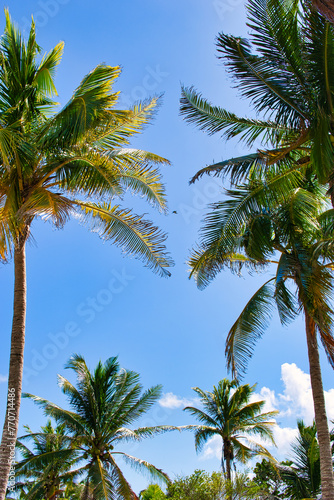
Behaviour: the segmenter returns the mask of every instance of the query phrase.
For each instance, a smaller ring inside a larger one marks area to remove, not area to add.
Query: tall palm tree
[[[149,267],[161,275],[167,276],[171,262],[166,253],[164,243],[166,236],[147,219],[121,207],[113,199],[121,197],[127,189],[142,196],[155,207],[162,211],[166,210],[165,192],[157,166],[168,161],[152,153],[127,147],[132,135],[140,132],[150,120],[157,102],[156,98],[127,110],[115,110],[119,93],[112,91],[112,86],[120,73],[120,68],[101,65],[85,76],[70,100],[58,113],[54,114],[55,104],[51,97],[56,93],[54,82],[55,71],[63,52],[63,43],[59,44],[38,62],[40,49],[36,41],[34,23],[32,23],[29,38],[26,44],[6,11],[6,28],[0,43],[0,256],[3,261],[13,255],[15,271],[14,304],[8,387],[8,402],[0,452],[0,500],[4,499],[10,465],[9,444],[14,442],[17,435],[22,379],[26,308],[26,264],[25,249],[34,220],[38,218],[48,219],[58,227],[62,227],[72,214],[89,225],[101,238],[116,244],[126,253],[141,259]]]
[[[103,365],[100,361],[94,371],[89,371],[83,357],[75,354],[69,361],[66,367],[72,369],[77,377],[77,385],[73,385],[64,377],[58,376],[59,385],[69,401],[70,410],[66,410],[47,400],[30,394],[23,395],[32,399],[44,409],[45,414],[52,417],[60,424],[64,426],[71,441],[71,446],[77,460],[82,460],[84,464],[76,469],[72,474],[85,474],[85,488],[91,489],[96,500],[107,500],[120,497],[126,500],[134,500],[134,493],[124,476],[116,459],[123,458],[125,462],[139,470],[143,470],[160,480],[167,481],[168,477],[164,472],[146,461],[135,457],[121,450],[122,443],[129,441],[138,441],[176,428],[169,426],[142,427],[134,430],[129,427],[147,411],[161,395],[161,386],[155,386],[142,393],[142,386],[139,382],[139,375],[132,371],[121,369],[116,357],[109,358]]]
[[[333,317],[331,307],[334,261],[334,209],[328,210],[328,202],[325,188],[319,186],[314,176],[305,171],[304,188],[296,188],[288,197],[268,187],[260,189],[261,196],[257,196],[259,184],[257,180],[228,192],[230,199],[215,206],[213,212],[207,216],[202,235],[202,246],[195,251],[190,262],[192,273],[200,287],[205,287],[225,266],[239,273],[243,267],[259,271],[275,265],[276,274],[264,283],[248,302],[229,332],[226,341],[226,351],[227,363],[233,374],[243,374],[256,343],[263,335],[271,319],[273,308],[277,307],[282,324],[286,324],[300,312],[304,314],[311,382],[320,453],[322,491],[323,499],[334,498],[334,484],[330,442],[317,340],[319,336],[331,365],[334,366],[334,338],[332,333]],[[253,200],[252,211],[244,210],[244,203],[250,195]]]
[[[32,432],[28,426],[24,426],[28,433],[17,440],[17,447],[23,458],[15,466],[16,488],[26,492],[25,498],[28,500],[40,497],[46,500],[56,499],[72,481],[76,474],[71,472],[77,461],[76,454],[71,448],[71,440],[66,434],[66,430],[64,424],[58,425],[54,429],[50,419],[45,426],[42,426],[40,431],[36,433]],[[33,448],[28,446],[27,441],[32,442]]]
[[[276,423],[271,419],[279,412],[275,411],[261,413],[266,401],[249,402],[251,397],[255,390],[255,386],[241,385],[235,380],[222,379],[212,392],[204,391],[197,387],[193,388],[199,397],[203,410],[196,407],[190,407],[183,408],[202,423],[198,425],[191,425],[184,427],[195,430],[195,443],[196,451],[200,451],[207,440],[217,435],[222,438],[222,454],[221,463],[224,474],[226,465],[226,478],[231,481],[231,467],[234,460],[246,463],[251,457],[259,454],[270,455],[264,447],[252,441],[249,437],[253,435],[269,440],[274,444],[272,426]]]

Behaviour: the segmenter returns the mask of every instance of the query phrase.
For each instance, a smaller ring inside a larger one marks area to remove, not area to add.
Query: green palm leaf
[[[144,392],[137,373],[120,368],[116,357],[109,358],[105,363],[99,362],[94,371],[90,371],[82,355],[74,354],[65,367],[73,370],[78,378],[75,385],[63,377],[59,376],[59,385],[69,402],[70,410],[64,409],[45,399],[29,394],[23,395],[32,399],[43,408],[45,413],[51,416],[62,425],[66,435],[57,442],[62,443],[72,461],[72,469],[60,477],[65,481],[75,477],[82,477],[86,485],[86,493],[92,491],[95,499],[125,498],[133,500],[134,494],[130,486],[114,458],[119,455],[138,470],[147,472],[154,477],[165,481],[169,478],[162,470],[146,461],[127,454],[121,448],[123,442],[133,440],[137,441],[173,430],[181,430],[174,426],[152,426],[133,429],[124,426],[132,424],[151,408],[154,403],[161,396],[161,386],[154,386]],[[50,457],[64,461],[65,454],[55,452],[47,454],[43,449],[36,459],[31,455],[29,449],[22,448],[27,458],[20,464],[23,471],[27,463],[38,464],[42,466],[51,464]],[[30,439],[42,440],[43,435],[29,431]],[[48,435],[45,442],[54,437]]]
[[[199,129],[206,132],[210,135],[221,132],[224,138],[228,140],[234,137],[239,136],[240,141],[244,141],[247,146],[252,146],[257,139],[261,138],[263,142],[275,143],[282,134],[292,130],[287,127],[281,126],[272,121],[264,121],[239,117],[225,109],[213,106],[191,87],[189,88],[182,87],[182,91],[180,111],[182,115],[184,115],[187,122],[197,125]]]
[[[271,278],[254,294],[248,302],[229,332],[226,341],[226,351],[227,365],[233,374],[241,374],[245,372],[249,360],[253,352],[255,344],[263,335],[271,319],[274,306],[273,296],[274,292],[273,282],[275,278]]]
[[[128,255],[135,256],[145,262],[147,266],[157,272],[162,276],[169,276],[170,274],[166,268],[171,266],[172,261],[166,256],[164,242],[167,236],[150,222],[146,220],[141,216],[133,215],[130,210],[125,210],[121,209],[117,206],[112,207],[110,204],[99,204],[76,202],[82,208],[83,214],[83,221],[91,224],[93,231],[97,232],[102,239],[111,241],[122,248]]]

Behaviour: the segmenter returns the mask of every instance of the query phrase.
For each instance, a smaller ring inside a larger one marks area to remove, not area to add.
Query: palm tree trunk
[[[0,448],[0,500],[4,500],[6,495],[6,490],[8,479],[12,480],[13,475],[11,467],[14,456],[15,446],[18,430],[20,405],[22,388],[23,361],[25,334],[26,302],[26,265],[25,248],[26,236],[21,236],[14,252],[14,275],[15,273],[13,315],[10,359],[9,368],[7,404],[5,420]],[[7,485],[11,487],[11,482]]]
[[[231,468],[230,449],[230,444],[229,440],[224,440],[224,456],[226,463],[226,477],[230,482],[231,480]]]
[[[224,450],[224,444],[222,447],[222,456],[221,461],[222,471],[225,477],[226,470],[225,472],[225,465]]]
[[[326,412],[319,355],[316,333],[315,323],[305,310],[305,320],[307,341],[311,384],[313,397],[315,417],[319,446],[320,460],[322,500],[334,500],[334,484],[332,458],[331,452],[330,437]]]
[[[324,19],[326,19],[333,24],[334,22],[334,1],[332,0],[312,0],[312,4],[315,9],[316,10],[326,18]]]

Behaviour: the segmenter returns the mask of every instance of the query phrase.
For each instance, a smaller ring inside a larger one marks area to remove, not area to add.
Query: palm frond
[[[167,253],[164,243],[166,236],[156,227],[151,222],[146,220],[141,216],[133,215],[131,210],[123,210],[116,206],[113,207],[109,204],[95,204],[91,203],[77,202],[83,213],[83,221],[91,223],[93,231],[97,232],[102,239],[112,242],[118,246],[120,246],[125,253],[140,259],[150,268],[162,276],[170,276],[170,272],[166,269],[171,266],[172,262]]]
[[[46,415],[53,417],[56,421],[62,424],[63,423],[70,429],[74,432],[78,430],[78,433],[85,433],[85,428],[82,421],[76,413],[65,410],[51,402],[47,400],[31,394],[27,393],[23,393],[21,397],[31,399],[37,404],[42,407]]]
[[[54,83],[55,73],[56,68],[60,62],[63,53],[64,47],[64,43],[60,42],[47,54],[43,56],[43,58],[36,72],[34,79],[34,84],[46,95],[57,95],[56,87]]]
[[[95,146],[96,147],[103,151],[122,147],[129,143],[129,138],[133,136],[134,134],[139,133],[150,123],[156,111],[159,100],[159,97],[155,97],[149,100],[139,103],[134,106],[129,110],[120,111],[118,110],[107,115],[105,121],[100,122],[99,127],[94,129],[92,138]]]
[[[119,453],[125,461],[128,464],[135,469],[141,472],[145,472],[149,474],[149,476],[156,480],[160,481],[167,484],[170,480],[167,474],[160,469],[146,461],[133,456],[119,451]]]
[[[249,147],[253,145],[255,141],[261,138],[263,144],[277,142],[277,137],[281,137],[282,133],[290,132],[291,128],[280,125],[273,121],[264,121],[253,119],[242,118],[220,107],[214,106],[192,87],[188,88],[182,87],[180,112],[188,123],[197,125],[199,129],[206,132],[210,135],[221,132],[224,138],[228,140],[234,137],[240,136],[239,139],[244,142]]]
[[[51,219],[53,223],[56,227],[63,227],[68,220],[71,214],[74,210],[73,209],[72,201],[58,193],[55,193],[42,187],[34,189],[26,201],[22,205],[19,214],[23,216],[29,215],[32,217],[40,217],[45,220]]]
[[[117,100],[117,93],[111,93],[111,86],[120,73],[120,68],[103,65],[98,65],[95,69],[85,76],[81,83],[66,106],[43,126],[40,133],[40,147],[44,148],[61,147],[70,147],[80,143],[86,135],[89,130],[101,120],[105,120],[108,113],[108,109],[114,105]]]
[[[234,375],[238,374],[238,377],[245,372],[248,361],[252,354],[256,343],[263,335],[272,317],[272,313],[274,304],[274,294],[275,290],[272,283],[274,279],[273,277],[258,289],[248,302],[229,332],[226,341],[226,348],[225,352],[227,361],[227,365]]]
[[[217,176],[225,178],[229,173],[232,185],[246,180],[251,170],[261,171],[266,165],[266,160],[261,152],[257,152],[240,157],[233,158],[207,166],[197,172],[190,180],[190,184],[201,178],[204,174]]]
[[[123,427],[118,428],[115,434],[113,439],[119,441],[128,441],[126,440],[133,441],[131,440],[137,441],[141,441],[142,439],[149,438],[161,434],[175,430],[180,430],[179,426],[159,425],[161,426],[148,427],[138,428],[133,430]]]
[[[226,66],[238,83],[238,87],[242,96],[250,100],[254,107],[260,112],[267,112],[269,117],[275,115],[275,122],[278,124],[285,124],[292,128],[297,128],[300,120],[307,120],[308,116],[303,96],[295,93],[295,88],[290,87],[291,75],[280,67],[280,72],[273,68],[270,62],[267,58],[252,54],[250,44],[248,40],[228,35],[221,33],[217,39],[218,57],[224,60]]]

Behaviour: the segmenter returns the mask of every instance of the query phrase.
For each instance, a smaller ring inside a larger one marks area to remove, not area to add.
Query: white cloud
[[[303,419],[308,426],[312,423],[314,416],[312,393],[310,379],[310,375],[304,372],[293,363],[291,364],[286,363],[281,366],[281,376],[284,386],[283,394],[279,394],[280,404],[281,416],[285,416]]]
[[[296,437],[298,433],[297,428],[283,427],[276,425],[274,429],[274,437],[277,447],[270,446],[270,451],[274,456],[281,460],[285,459],[289,457],[291,452],[291,444]]]
[[[221,461],[222,451],[222,440],[220,436],[216,435],[217,436],[214,436],[208,440],[204,447],[203,452],[200,457],[200,460],[204,460],[208,459],[217,458]]]
[[[9,376],[5,375],[0,374],[0,383],[4,383],[8,381],[8,377]]]
[[[325,398],[327,415],[330,420],[334,420],[334,389],[330,389],[329,391],[325,391]]]
[[[187,406],[194,406],[198,405],[200,399],[196,398],[192,399],[182,398],[176,395],[171,392],[164,394],[160,400],[159,399],[159,403],[162,407],[172,409],[183,408]]]
[[[286,363],[282,365],[281,370],[282,379],[284,386],[283,394],[279,394],[279,408],[281,411],[280,415],[283,417],[286,416],[303,419],[306,425],[310,425],[314,418],[314,410],[311,385],[310,379],[310,375],[304,372],[293,363],[291,364]],[[334,389],[330,389],[329,391],[325,391],[325,395],[327,414],[329,419],[334,419]]]
[[[265,387],[263,387],[260,392],[261,393],[253,393],[250,399],[250,402],[254,402],[262,400],[266,401],[265,402],[265,404],[263,408],[263,412],[267,412],[276,411],[278,410],[278,402],[274,390],[270,390],[269,388]]]

